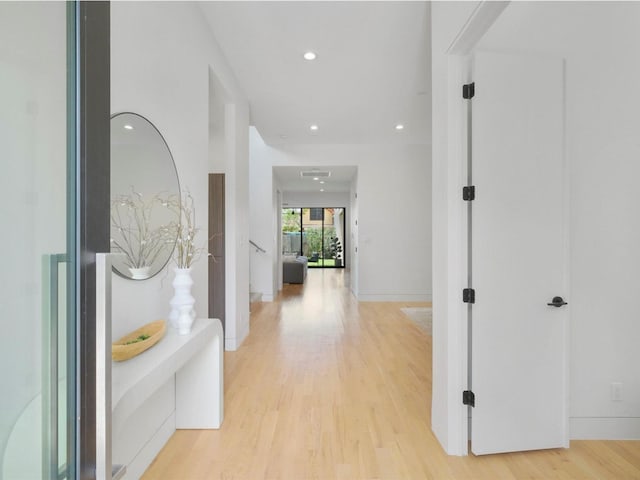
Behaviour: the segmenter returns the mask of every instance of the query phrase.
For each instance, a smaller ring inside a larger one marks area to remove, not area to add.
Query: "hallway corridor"
[[[144,479],[196,480],[201,479],[278,479],[287,480],[310,479],[523,479],[640,479],[640,442],[572,442],[571,450],[556,450],[481,457],[450,457],[445,455],[430,429],[431,377],[431,339],[401,312],[400,307],[421,305],[413,303],[358,303],[350,293],[348,272],[341,270],[310,270],[305,285],[286,285],[277,301],[255,305],[251,316],[251,333],[239,350],[225,353],[225,417],[221,430],[178,430],[145,474]]]

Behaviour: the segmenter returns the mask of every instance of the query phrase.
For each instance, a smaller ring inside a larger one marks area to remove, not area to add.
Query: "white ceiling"
[[[296,192],[319,192],[321,188],[325,190],[325,193],[336,192],[349,192],[352,179],[355,177],[358,168],[354,166],[328,166],[315,167],[319,171],[328,171],[332,174],[327,178],[320,178],[317,181],[312,178],[302,178],[300,174],[301,170],[307,172],[314,170],[314,167],[282,166],[283,167],[274,167],[274,174],[285,191]],[[326,182],[323,184],[319,183],[322,181]]]
[[[431,122],[430,47],[430,11],[428,2],[362,1],[353,2],[307,1],[264,2],[204,2],[200,4],[215,36],[249,101],[252,123],[268,144],[329,144],[388,143],[403,144],[430,143]],[[305,61],[301,56],[310,49],[319,55],[315,61]],[[316,134],[309,131],[310,124],[320,125]],[[404,131],[395,131],[396,123],[404,123]]]

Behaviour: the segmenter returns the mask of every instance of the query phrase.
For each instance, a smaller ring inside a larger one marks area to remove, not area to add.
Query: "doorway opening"
[[[282,209],[282,255],[294,255],[307,257],[308,268],[344,268],[346,263],[345,258],[346,247],[345,242],[345,207],[288,207]]]

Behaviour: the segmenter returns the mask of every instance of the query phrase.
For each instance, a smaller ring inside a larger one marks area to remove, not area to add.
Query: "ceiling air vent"
[[[301,171],[300,174],[302,178],[326,178],[330,177],[331,173],[330,171]]]

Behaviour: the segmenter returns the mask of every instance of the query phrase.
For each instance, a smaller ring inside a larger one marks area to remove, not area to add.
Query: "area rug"
[[[410,319],[422,330],[427,334],[430,335],[432,334],[432,307],[404,307],[400,310]]]

